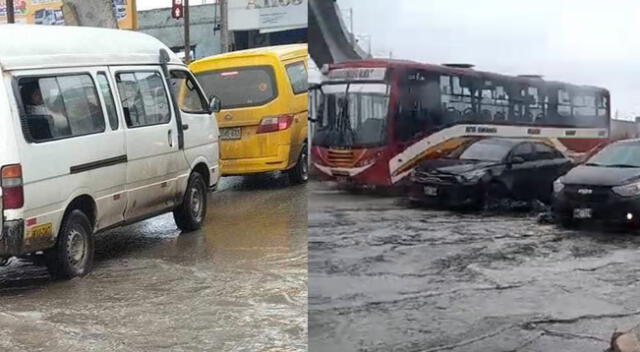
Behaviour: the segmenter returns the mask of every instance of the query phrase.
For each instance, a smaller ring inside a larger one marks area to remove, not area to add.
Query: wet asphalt
[[[308,186],[309,200],[309,351],[315,351],[565,351],[570,352],[603,351],[608,347],[611,334],[616,330],[626,330],[640,323],[640,235],[591,229],[565,230],[552,225],[538,225],[535,214],[519,213],[457,213],[445,211],[405,208],[399,198],[345,193],[330,183],[313,182]]]
[[[96,239],[96,261],[94,271],[86,277],[69,281],[52,281],[44,269],[23,261],[13,260],[8,267],[0,268],[0,351],[305,351],[307,347],[307,196],[305,186],[289,186],[286,178],[271,176],[251,179],[232,178],[223,179],[220,190],[210,196],[206,223],[202,231],[181,235],[169,214],[102,234]]]

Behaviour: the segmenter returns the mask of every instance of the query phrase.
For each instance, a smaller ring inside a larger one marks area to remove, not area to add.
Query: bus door
[[[431,72],[420,70],[409,70],[400,82],[400,91],[397,110],[395,115],[395,137],[398,142],[405,147],[433,132],[437,131],[443,125],[443,116],[441,107],[441,103],[439,81],[439,75]]]

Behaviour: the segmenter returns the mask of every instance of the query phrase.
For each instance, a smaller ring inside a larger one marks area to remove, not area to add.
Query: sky
[[[345,23],[349,26],[348,8],[353,8],[355,33],[362,36],[362,47],[366,50],[368,46],[366,35],[371,35],[373,56],[388,56],[391,51],[394,58],[433,63],[473,63],[476,69],[508,74],[541,74],[546,79],[604,87],[611,91],[612,103],[612,114],[618,113],[618,118],[631,119],[640,115],[640,73],[640,42],[635,34],[640,33],[640,2],[633,0],[602,1],[588,0],[547,0],[525,1],[503,0],[337,0],[345,15]]]

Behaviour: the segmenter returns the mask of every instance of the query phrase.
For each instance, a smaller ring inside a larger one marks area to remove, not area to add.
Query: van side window
[[[24,112],[21,116],[27,140],[35,142],[39,142],[98,133],[105,131],[105,122],[96,87],[90,75],[86,74],[73,75],[21,78],[18,84]]]
[[[308,91],[308,74],[304,62],[300,61],[286,66],[286,69],[294,94],[299,94],[304,93]]]
[[[202,93],[199,89],[193,77],[185,71],[179,70],[171,71],[171,87],[178,102],[180,110],[186,113],[208,113],[208,104]]]
[[[132,128],[152,125],[165,124],[169,122],[171,118],[171,114],[167,95],[161,74],[155,71],[140,71],[138,72],[121,72],[116,75],[116,79],[125,118],[128,127]]]
[[[97,80],[104,99],[110,125],[112,130],[118,130],[119,124],[115,102],[108,80],[105,73],[101,72],[97,76]]]

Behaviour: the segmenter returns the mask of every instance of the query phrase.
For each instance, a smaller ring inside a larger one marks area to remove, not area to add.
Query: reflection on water
[[[627,234],[563,230],[551,225],[543,226],[536,224],[536,216],[522,213],[462,213],[407,208],[399,204],[397,199],[343,193],[324,183],[310,183],[309,188],[309,350],[316,352],[349,351],[562,351],[573,352],[605,350],[612,331],[617,328],[637,326],[638,320],[637,307],[640,302],[637,286],[640,236]]]
[[[102,235],[97,239],[96,268],[88,277],[67,282],[51,282],[45,270],[25,262],[15,262],[0,272],[0,351],[20,351],[46,346],[47,351],[94,350],[138,351],[142,350],[229,351],[306,351],[307,297],[307,263],[306,191],[304,187],[289,187],[279,178],[267,178],[261,187],[232,179],[226,190],[211,195],[206,224],[202,231],[180,235],[170,215],[165,215]]]

